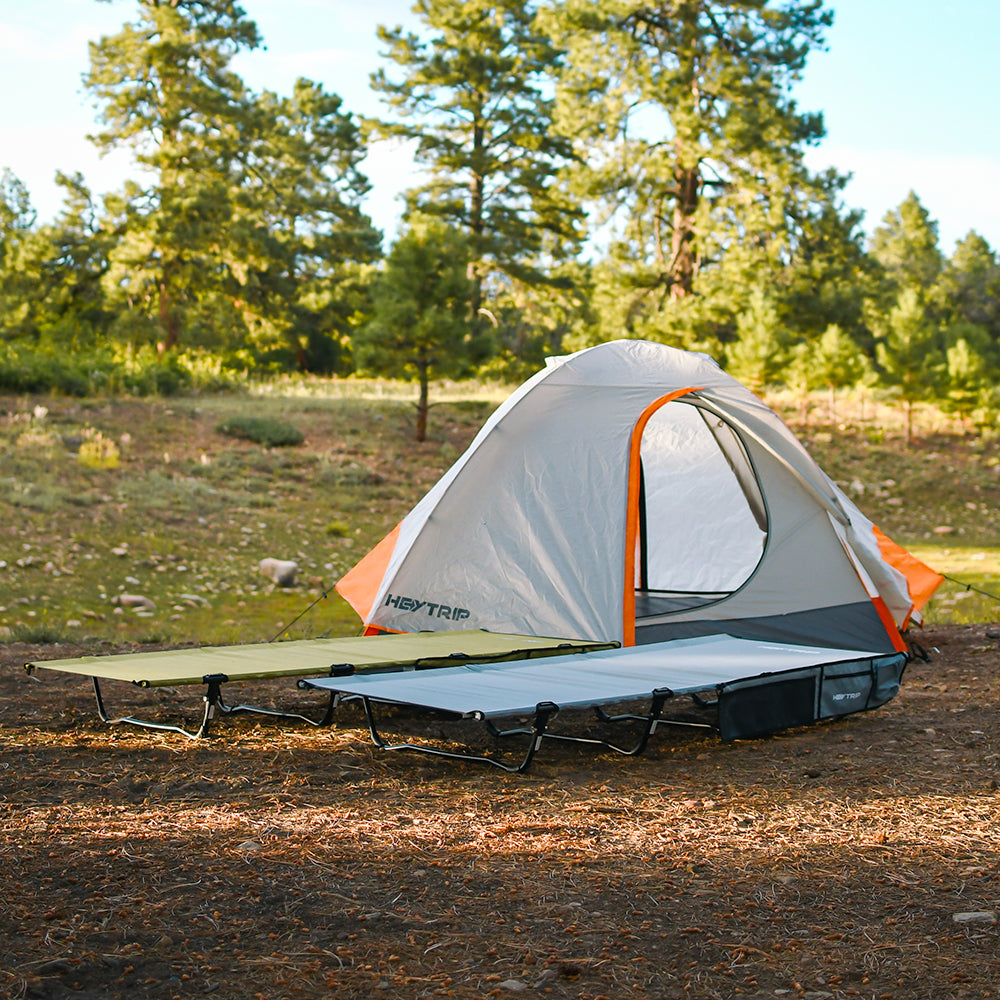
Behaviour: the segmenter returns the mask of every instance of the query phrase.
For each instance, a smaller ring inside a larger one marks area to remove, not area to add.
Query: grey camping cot
[[[492,764],[510,771],[524,772],[546,739],[593,744],[631,755],[642,752],[660,724],[702,725],[716,730],[723,740],[755,737],[783,729],[874,708],[896,696],[908,654],[802,646],[711,635],[631,647],[568,653],[534,662],[478,662],[415,673],[353,674],[347,667],[331,677],[302,679],[300,686],[332,692],[335,703],[349,699],[361,700],[373,742],[382,749],[413,751]],[[497,756],[484,756],[422,743],[391,743],[382,736],[375,715],[375,705],[405,706],[483,722],[496,738],[521,736],[528,742],[523,758],[512,765]],[[573,736],[551,730],[550,723],[561,709],[594,708],[602,722],[639,722],[638,741],[627,748],[607,740]],[[686,695],[712,714],[708,723],[684,722],[666,717],[663,712],[673,698]],[[612,704],[643,700],[649,706],[644,713],[607,714]],[[530,723],[510,729],[498,728],[499,719],[526,716]]]

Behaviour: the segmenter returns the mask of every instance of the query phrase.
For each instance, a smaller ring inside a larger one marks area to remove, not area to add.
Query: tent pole
[[[643,464],[640,457],[638,509],[639,527],[639,550],[640,568],[639,589],[646,592],[649,588],[648,577],[648,535],[645,480]]]

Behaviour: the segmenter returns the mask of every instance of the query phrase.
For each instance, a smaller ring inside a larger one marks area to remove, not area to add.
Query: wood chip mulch
[[[1000,998],[1000,625],[978,625],[925,632],[919,642],[940,652],[909,665],[900,696],[881,710],[764,739],[726,744],[699,730],[661,729],[637,759],[558,743],[545,744],[528,776],[373,748],[355,708],[344,705],[334,726],[324,730],[245,715],[221,718],[205,741],[99,723],[87,680],[63,675],[28,677],[19,667],[26,659],[76,655],[65,647],[0,646],[0,937],[0,995],[13,998],[372,997],[733,998]],[[119,708],[166,720],[199,710],[194,689],[147,692],[118,688]],[[476,731],[397,712],[388,730],[487,748]],[[241,700],[316,710],[315,696],[274,681],[240,691]],[[593,720],[580,714],[558,722],[589,729]]]

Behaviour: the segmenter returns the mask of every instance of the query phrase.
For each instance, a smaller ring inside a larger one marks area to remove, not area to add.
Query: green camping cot
[[[272,678],[337,676],[345,673],[418,670],[457,665],[525,659],[609,648],[617,644],[489,632],[481,629],[442,632],[426,632],[298,640],[281,642],[180,649],[37,661],[25,664],[27,672],[54,671],[91,677],[100,719],[109,724],[126,723],[150,729],[172,731],[194,738],[204,736],[215,713],[249,712],[301,720],[317,726],[329,724],[336,699],[332,694],[325,713],[316,720],[296,713],[244,705],[227,705],[222,696],[223,684]],[[146,688],[204,685],[204,710],[200,725],[193,731],[180,726],[125,716],[113,717],[106,709],[100,681],[123,682]]]

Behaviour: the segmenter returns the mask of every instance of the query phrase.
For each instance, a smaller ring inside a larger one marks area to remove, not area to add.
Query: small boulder
[[[298,566],[296,562],[269,558],[260,560],[259,568],[261,573],[280,587],[289,587],[294,586]]]
[[[131,608],[137,611],[150,611],[155,610],[156,606],[152,600],[142,595],[136,594],[122,593],[112,599],[112,603],[116,604],[124,608]]]

